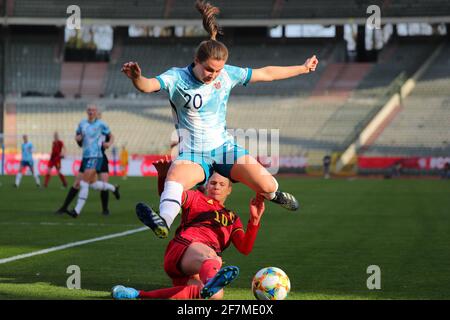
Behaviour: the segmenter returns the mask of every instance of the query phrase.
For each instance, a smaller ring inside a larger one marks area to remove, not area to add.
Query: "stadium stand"
[[[357,82],[355,87],[349,94],[348,99],[344,101],[336,111],[315,134],[316,138],[320,141],[335,141],[332,151],[340,152],[346,148],[364,128],[368,122],[384,104],[401,84],[418,69],[424,60],[436,47],[438,43],[434,40],[422,41],[414,39],[396,39],[387,45],[381,53],[378,63],[362,64],[358,62],[356,68],[369,68],[362,80]],[[350,85],[341,77],[333,79],[332,85]],[[353,77],[364,71],[352,69],[349,74]],[[331,98],[335,100],[341,96],[331,93]],[[322,92],[321,98],[329,96]],[[353,64],[345,64],[348,66]]]
[[[353,0],[337,5],[335,1],[327,0],[314,1],[256,0],[216,0],[212,2],[222,9],[219,18],[226,23],[249,21],[248,28],[225,24],[227,32],[223,40],[230,50],[229,64],[256,68],[268,65],[298,65],[314,53],[321,61],[315,73],[293,79],[234,88],[230,98],[227,118],[228,128],[280,128],[280,155],[293,156],[315,153],[320,154],[344,151],[404,81],[415,72],[439,44],[434,37],[393,37],[378,54],[378,62],[370,62],[346,57],[346,43],[343,39],[343,27],[336,28],[336,38],[270,38],[266,36],[271,25],[257,26],[251,24],[253,20],[286,19],[306,19],[367,18],[366,6],[375,4],[382,8],[383,17],[450,16],[450,8],[445,0],[389,1],[380,0],[368,1]],[[166,153],[173,128],[171,109],[164,92],[150,95],[139,93],[120,71],[124,61],[138,61],[145,76],[155,76],[174,66],[183,67],[191,62],[196,46],[206,37],[181,37],[173,35],[167,37],[129,38],[127,26],[114,27],[114,46],[108,59],[101,62],[86,62],[62,61],[61,50],[64,42],[58,36],[22,35],[11,37],[7,47],[0,51],[6,53],[4,72],[10,77],[5,84],[8,121],[15,121],[15,125],[8,125],[17,136],[26,131],[40,151],[49,152],[52,132],[57,131],[67,140],[70,154],[79,155],[79,149],[73,142],[73,132],[78,122],[85,117],[85,105],[92,100],[97,101],[104,109],[103,116],[117,137],[117,146],[126,143],[130,153]],[[443,92],[448,91],[450,71],[447,64],[445,68],[431,67],[422,77],[411,95],[404,102],[403,109],[365,154],[442,155],[448,152],[449,131],[445,129],[448,100]],[[124,20],[184,19],[200,23],[200,18],[191,1],[169,0],[142,1],[80,0],[76,3],[82,10],[82,17],[90,19],[110,19],[112,26]],[[58,24],[54,18],[68,17],[67,7],[73,3],[67,1],[41,0],[38,5],[34,0],[12,0],[1,7],[7,17],[42,19],[39,23]],[[67,98],[25,97],[29,95],[53,96],[59,90]],[[448,62],[448,43],[438,58]],[[360,49],[361,39],[355,39],[359,45],[354,54]],[[428,108],[422,108],[425,100]],[[420,138],[414,136],[421,131]]]
[[[450,131],[449,127],[450,111],[450,101],[448,97],[448,91],[450,87],[450,43],[447,41],[436,61],[422,76],[417,83],[411,95],[406,98],[403,102],[402,110],[396,116],[375,141],[363,154],[369,156],[387,155],[396,156],[447,156],[450,152]]]
[[[82,16],[88,18],[107,18],[111,19],[118,18],[134,18],[139,19],[162,18],[165,5],[165,0],[143,1],[135,1],[131,3],[125,1],[103,0],[92,1],[86,0],[80,0],[75,3],[82,9]],[[52,0],[43,0],[38,3],[32,0],[15,0],[13,3],[13,15],[19,17],[64,17],[68,16],[66,11],[69,6],[74,4],[73,1],[63,0],[56,2]]]
[[[230,64],[260,66],[282,59],[283,64],[298,63],[299,55],[302,61],[312,52],[323,58],[321,67],[315,73],[292,80],[250,85],[246,88],[236,88],[230,98],[227,121],[229,128],[274,128],[282,128],[280,135],[280,152],[284,155],[302,155],[310,151],[337,152],[344,150],[352,140],[390,96],[395,89],[400,76],[402,81],[419,67],[421,62],[436,47],[436,42],[418,41],[414,39],[396,39],[381,52],[379,63],[345,64],[343,69],[336,69],[341,44],[322,41],[306,41],[281,45],[271,42],[256,45],[236,43],[230,46]],[[121,72],[120,68],[125,61],[139,61],[144,73],[148,70],[154,75],[164,71],[173,65],[184,66],[191,60],[198,39],[178,41],[163,39],[125,39],[122,48],[108,66],[105,90],[107,99],[100,100],[105,109],[104,118],[118,138],[118,143],[126,142],[131,153],[157,153],[166,151],[173,128],[171,110],[163,93],[148,95],[139,93]],[[37,137],[47,135],[56,130],[72,139],[74,127],[84,115],[86,100],[79,101],[70,99],[64,102],[44,98],[42,103],[37,99],[19,99],[17,105],[17,133],[26,130]],[[329,84],[320,86],[325,77],[330,77],[329,68],[337,70],[336,77],[328,79]],[[48,122],[62,125],[54,128],[48,128]],[[44,140],[41,145],[45,150],[50,142]],[[76,155],[78,149],[74,146],[69,151]],[[65,129],[62,124],[72,124]],[[340,98],[335,98],[344,91]],[[342,90],[336,93],[335,88]]]
[[[267,0],[248,0],[244,2],[240,0],[215,0],[214,4],[223,10],[221,15],[222,19],[237,19],[241,18],[264,19],[276,17],[283,18],[302,18],[306,19],[317,18],[345,18],[366,17],[366,10],[369,5],[378,5],[383,11],[383,16],[388,17],[442,16],[450,14],[450,8],[447,0],[420,0],[412,1],[404,0],[396,1],[374,0],[352,0],[341,2],[337,6],[335,1],[329,0],[316,1],[312,0],[303,1]],[[87,0],[78,0],[76,4],[83,9],[83,16],[89,18],[109,18],[160,19],[164,18],[177,19],[184,19],[199,18],[192,4],[194,1],[167,1],[163,0],[145,1],[134,1],[130,4],[124,1],[106,0],[98,0],[94,2]],[[67,15],[66,8],[74,3],[68,0],[61,0],[56,2],[51,0],[42,0],[38,3],[33,0],[8,1],[9,9],[13,16],[20,17],[61,17]]]
[[[42,95],[53,95],[59,90],[61,69],[61,64],[59,60],[59,40],[57,36],[49,35],[50,36],[41,35],[37,36],[15,36],[11,39],[6,51],[6,60],[5,71],[9,79],[5,84],[6,93],[18,96],[27,94]]]
[[[254,19],[270,17],[273,7],[274,1],[270,0],[249,0],[244,3],[240,1],[217,0],[213,4],[221,9],[220,18],[227,19],[234,18],[232,19],[246,18],[250,16]],[[177,18],[198,18],[198,13],[192,5],[192,3],[185,1],[172,7],[168,16],[168,17],[176,19]]]

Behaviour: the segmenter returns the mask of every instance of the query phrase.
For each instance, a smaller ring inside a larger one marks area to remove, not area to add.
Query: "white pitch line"
[[[112,234],[105,236],[100,237],[81,241],[74,242],[66,244],[41,250],[15,256],[10,257],[8,258],[0,259],[0,264],[2,264],[30,257],[38,255],[46,254],[52,252],[62,250],[69,248],[83,245],[91,243],[110,239],[124,236],[143,231],[149,229],[146,227],[141,227],[141,228],[129,230],[124,232]]]

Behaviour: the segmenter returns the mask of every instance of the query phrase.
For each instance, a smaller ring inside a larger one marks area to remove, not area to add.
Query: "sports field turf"
[[[248,256],[241,255],[232,247],[226,250],[223,257],[226,264],[239,266],[242,274],[225,290],[225,299],[254,299],[250,290],[252,276],[263,266],[281,267],[290,277],[292,289],[288,299],[450,299],[450,182],[439,180],[391,180],[345,179],[327,180],[307,178],[279,178],[281,188],[297,196],[302,206],[299,213],[289,212],[270,203],[266,203],[266,211],[253,252]],[[35,188],[32,177],[23,177],[20,189],[12,188],[14,177],[0,177],[0,299],[109,299],[112,285],[119,284],[150,290],[171,285],[162,268],[164,250],[168,241],[157,239],[150,230],[12,261],[1,264],[2,259],[53,247],[136,229],[142,226],[134,214],[135,203],[143,200],[156,206],[158,202],[155,178],[111,179],[121,185],[122,199],[117,202],[111,194],[110,202],[111,216],[102,217],[99,193],[91,190],[88,201],[79,219],[53,214],[65,197],[66,191],[60,189],[60,181],[54,177],[47,190]],[[248,217],[248,203],[253,192],[237,183],[226,205],[237,212],[246,224]],[[65,283],[70,275],[66,271],[69,265],[78,265],[81,270],[81,290],[68,290]],[[381,269],[381,290],[368,290],[366,284],[369,275],[366,271],[369,265],[378,265]]]

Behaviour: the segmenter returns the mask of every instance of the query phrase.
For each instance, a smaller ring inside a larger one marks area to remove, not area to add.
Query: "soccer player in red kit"
[[[221,268],[222,264],[221,253],[232,243],[241,253],[248,255],[251,251],[259,229],[261,217],[265,208],[263,195],[257,195],[250,203],[250,216],[246,232],[238,215],[224,206],[226,200],[232,190],[231,181],[215,172],[208,181],[206,188],[206,195],[197,190],[184,191],[182,198],[182,215],[181,222],[174,237],[169,243],[165,253],[164,262],[164,269],[172,280],[174,287],[149,291],[138,290],[120,285],[113,288],[112,295],[114,299],[131,299],[135,298],[150,299],[221,299],[223,295],[223,288],[236,278],[239,273],[238,267],[228,266]],[[146,226],[150,220],[148,216],[150,209],[143,203],[139,203],[141,210],[136,210],[139,218]],[[164,184],[165,175],[158,170],[158,179],[160,184]],[[142,210],[142,206],[149,209]],[[159,167],[165,166],[159,163]],[[147,211],[148,215],[142,214]],[[158,169],[158,164],[154,165]]]
[[[54,134],[54,140],[52,146],[52,150],[49,162],[48,163],[48,169],[47,174],[45,177],[44,187],[47,187],[51,177],[51,170],[54,166],[58,173],[58,175],[63,184],[64,187],[67,187],[67,182],[64,176],[61,172],[61,160],[64,156],[65,152],[65,147],[63,141],[60,140],[57,131]]]

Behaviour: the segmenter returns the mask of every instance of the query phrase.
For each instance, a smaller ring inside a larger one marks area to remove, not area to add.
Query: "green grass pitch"
[[[290,278],[292,287],[289,299],[450,299],[450,185],[449,181],[408,179],[400,180],[337,179],[328,180],[300,178],[279,178],[281,188],[296,195],[301,203],[301,210],[295,214],[267,202],[262,225],[252,253],[248,256],[241,255],[232,247],[226,250],[223,257],[225,264],[240,266],[240,277],[225,290],[225,299],[254,299],[250,289],[252,277],[261,267],[275,266],[284,270]],[[0,264],[0,299],[110,299],[110,288],[117,283],[148,290],[171,286],[170,282],[163,269],[163,256],[168,240],[157,239],[149,230],[117,238],[92,243]],[[155,178],[110,179],[115,183],[121,184],[122,199],[117,202],[111,194],[110,203],[111,216],[102,217],[99,193],[92,190],[81,217],[77,219],[53,214],[65,197],[66,191],[60,189],[60,180],[53,178],[48,189],[36,189],[32,177],[24,176],[20,190],[12,187],[14,177],[0,177],[0,260],[6,258],[79,241],[95,238],[138,228],[142,226],[134,214],[135,202],[142,201],[158,206]],[[241,184],[236,184],[226,206],[239,213],[245,224],[248,218],[248,202],[253,193]],[[369,275],[366,268],[371,265],[378,265],[381,270],[381,290],[368,290],[366,283]],[[81,270],[81,289],[68,289],[65,284],[70,275],[66,272],[69,265],[78,265]]]

